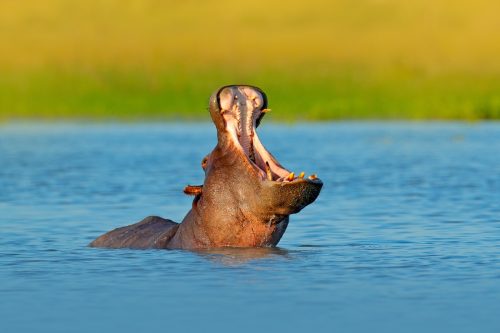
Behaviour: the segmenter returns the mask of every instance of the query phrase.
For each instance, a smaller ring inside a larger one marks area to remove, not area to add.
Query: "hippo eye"
[[[202,168],[205,169],[207,164],[208,158],[208,156],[204,158],[203,159],[201,163]]]

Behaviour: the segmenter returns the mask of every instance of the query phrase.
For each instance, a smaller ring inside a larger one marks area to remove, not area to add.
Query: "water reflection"
[[[251,261],[263,259],[282,258],[289,259],[290,257],[288,250],[276,247],[274,248],[269,247],[259,248],[247,248],[225,247],[226,248],[206,249],[193,251],[197,254],[209,260],[223,265],[232,266],[236,266],[245,264]]]

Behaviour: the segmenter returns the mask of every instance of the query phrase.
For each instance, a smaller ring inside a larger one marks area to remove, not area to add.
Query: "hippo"
[[[115,229],[102,235],[88,245],[92,247],[145,249],[150,248],[179,249],[204,249],[230,247],[275,247],[283,235],[289,223],[289,215],[297,213],[310,204],[318,197],[323,185],[322,181],[314,174],[306,177],[303,172],[297,175],[283,167],[277,160],[262,144],[256,131],[268,109],[267,95],[260,89],[249,85],[231,85],[220,87],[209,99],[209,112],[217,131],[217,143],[213,151],[204,158],[201,164],[205,177],[203,185],[197,186],[188,185],[184,190],[185,194],[194,195],[192,207],[180,224],[157,216],[150,216],[135,224]]]

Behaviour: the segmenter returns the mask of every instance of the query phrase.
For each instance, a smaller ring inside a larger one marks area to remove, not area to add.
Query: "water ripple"
[[[168,329],[203,331],[209,329],[313,331],[386,331],[397,326],[398,331],[466,331],[498,332],[500,324],[496,311],[500,305],[500,153],[500,125],[496,123],[463,124],[447,123],[341,123],[288,126],[266,125],[261,128],[262,140],[284,165],[297,172],[318,173],[326,185],[317,201],[292,218],[288,229],[278,249],[228,249],[191,252],[159,250],[108,250],[88,248],[87,244],[98,235],[113,228],[141,220],[146,215],[160,215],[180,221],[192,203],[182,192],[184,185],[203,181],[199,162],[215,144],[214,130],[211,124],[29,125],[0,125],[0,316],[0,332],[42,331],[65,332],[71,326],[75,331],[106,330],[137,331]]]

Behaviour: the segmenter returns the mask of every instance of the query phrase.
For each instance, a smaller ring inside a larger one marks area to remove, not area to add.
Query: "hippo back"
[[[119,248],[133,248],[137,249],[156,248],[167,248],[170,240],[175,234],[178,228],[179,224],[170,220],[155,216],[150,216],[135,224],[115,229],[99,237],[88,245],[94,247]]]

